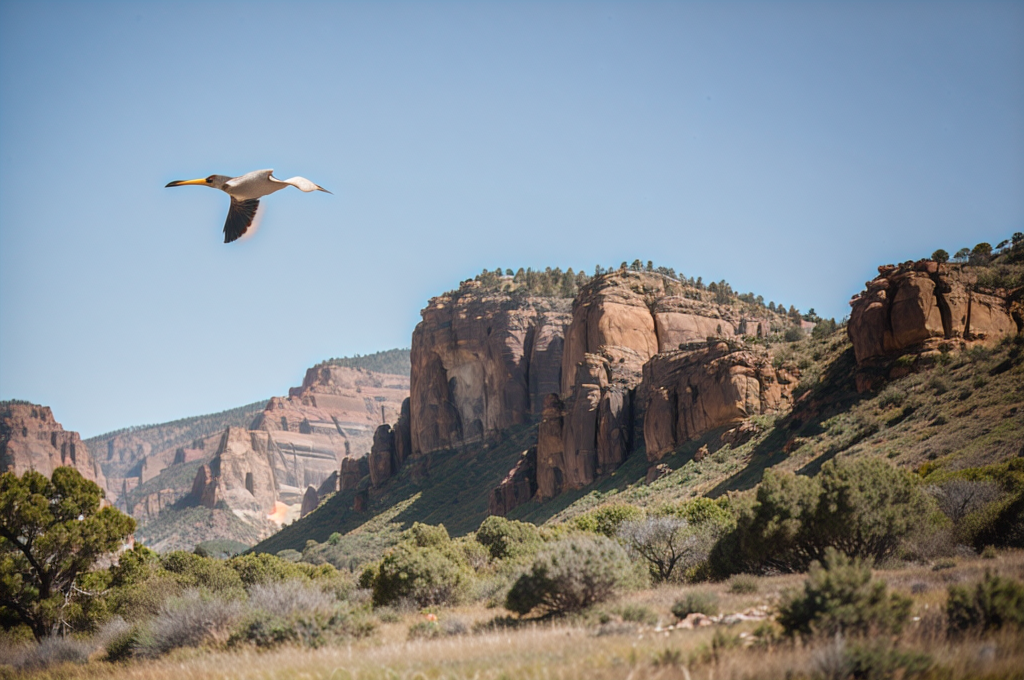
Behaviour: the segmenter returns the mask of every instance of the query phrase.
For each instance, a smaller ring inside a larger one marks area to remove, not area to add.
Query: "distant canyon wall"
[[[4,402],[0,407],[0,472],[12,472],[19,476],[30,470],[36,471],[49,478],[57,467],[74,467],[86,478],[106,489],[106,480],[100,467],[77,432],[67,431],[55,420],[50,407],[26,403]]]

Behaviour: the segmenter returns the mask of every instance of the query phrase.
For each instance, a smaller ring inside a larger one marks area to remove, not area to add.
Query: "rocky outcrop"
[[[261,521],[275,511],[279,496],[273,467],[270,458],[270,452],[266,447],[261,433],[249,431],[243,428],[227,428],[222,438],[221,443],[209,466],[210,483],[215,485],[215,500],[224,502],[236,515]]]
[[[340,482],[339,491],[345,491],[358,488],[361,481],[370,474],[369,459],[369,454],[358,458],[346,458],[342,460],[340,475]]]
[[[34,470],[49,478],[57,467],[74,467],[86,478],[106,489],[106,481],[101,470],[77,432],[67,431],[55,420],[49,407],[26,403],[2,402],[0,406],[0,472],[10,471],[20,476],[29,470]],[[117,495],[107,490],[108,498]]]
[[[879,267],[879,276],[865,284],[867,289],[852,299],[848,332],[859,365],[863,366],[875,360],[898,355],[908,351],[935,351],[944,344],[950,347],[992,343],[1007,335],[1018,333],[1020,329],[1012,314],[1012,294],[1006,291],[979,288],[971,268],[923,260]]]
[[[662,378],[660,371],[648,375],[645,366],[697,343],[708,353],[709,338],[740,342],[742,336],[762,337],[785,326],[788,320],[753,305],[716,303],[714,294],[660,274],[622,270],[595,278],[582,289],[573,303],[571,321],[565,337],[559,394],[546,395],[541,411],[536,456],[536,494],[539,499],[550,499],[565,490],[581,488],[621,466],[644,435],[645,410],[652,409],[655,422],[684,420],[680,435],[674,428],[666,435],[656,426],[652,432],[656,450],[662,454],[687,438],[732,421],[742,412],[759,413],[776,405],[777,377],[763,370],[765,361],[749,353],[725,369],[722,361],[711,370],[723,369],[726,374],[705,379],[699,386],[708,388],[707,407],[718,410],[698,417],[685,407],[682,417],[671,385],[659,385],[649,389],[645,383],[652,377]],[[745,360],[751,364],[756,379],[765,382],[764,405],[743,400],[738,408],[729,390],[741,381],[741,363]],[[511,471],[508,479],[492,493],[494,507],[507,507],[512,487],[523,493],[526,488]],[[733,404],[731,410],[717,402]]]
[[[344,459],[364,454],[373,446],[375,430],[383,423],[392,423],[402,420],[402,413],[408,413],[408,381],[406,377],[331,365],[321,365],[308,370],[301,387],[290,389],[288,398],[273,398],[250,428],[261,432],[262,445],[268,452],[276,476],[281,502],[290,505],[300,503],[307,486],[319,487],[328,477],[338,472]],[[406,455],[410,446],[407,433],[395,445],[401,456]]]
[[[373,445],[370,451],[368,459],[369,465],[369,472],[373,486],[378,487],[382,486],[398,469],[395,463],[395,439],[394,432],[390,425],[380,425],[375,432]]]
[[[569,300],[553,298],[515,298],[507,294],[484,292],[476,281],[464,282],[458,291],[431,300],[413,334],[411,354],[412,374],[410,395],[411,455],[415,456],[476,441],[540,414],[544,397],[560,384],[564,330],[569,321]]]
[[[568,394],[576,383],[576,368],[583,360],[585,354],[601,352],[608,348],[628,348],[632,353],[614,358],[639,372],[641,365],[657,353],[674,350],[681,344],[705,341],[708,337],[763,336],[770,332],[772,323],[768,313],[749,313],[742,308],[715,303],[712,294],[659,274],[621,270],[594,279],[582,289],[573,304],[571,325],[567,333],[562,366],[562,395]],[[781,320],[775,320],[775,325],[781,326]]]
[[[538,431],[536,472],[537,476],[537,494],[539,499],[549,499],[560,494],[565,486],[564,473],[566,466],[563,451],[563,403],[557,394],[550,394],[545,399]]]
[[[705,343],[657,355],[643,367],[643,388],[640,395],[645,413],[643,432],[648,460],[654,463],[681,444],[716,428],[738,423],[751,416],[780,411],[790,406],[790,394],[795,381],[785,370],[773,368],[768,352],[750,350],[739,344],[712,340]]]
[[[201,465],[199,468],[193,481],[192,489],[186,499],[186,505],[193,507],[199,507],[214,508],[217,500],[216,495],[216,484],[213,478],[208,465]]]
[[[768,313],[751,313],[752,307],[717,304],[710,293],[659,274],[623,270],[598,277],[582,289],[575,301],[563,359],[560,419],[554,412],[555,402],[545,413],[538,445],[538,493],[541,498],[551,497],[565,488],[579,488],[616,469],[636,446],[648,401],[637,403],[637,391],[644,376],[644,365],[654,358],[695,342],[704,343],[710,338],[734,339],[743,336],[766,336],[774,324],[780,330],[785,322]],[[653,403],[656,410],[666,405]]]
[[[489,514],[503,516],[516,507],[529,501],[536,494],[537,473],[536,469],[537,455],[537,447],[532,447],[523,453],[515,465],[498,487],[492,490],[489,500],[488,509]]]
[[[368,455],[355,464],[349,463],[349,474],[354,477],[354,472],[368,471],[373,487],[380,487],[399,471],[408,458],[410,434],[410,425],[408,417],[408,400],[406,400],[400,418],[393,428],[390,424],[381,425],[375,432],[372,446]],[[357,484],[364,474],[357,479],[353,479],[348,482]]]
[[[317,490],[311,486],[307,488],[307,489],[303,497],[299,517],[304,517],[316,509],[319,504],[320,499]]]

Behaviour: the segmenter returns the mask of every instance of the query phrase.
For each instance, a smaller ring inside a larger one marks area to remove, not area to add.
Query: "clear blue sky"
[[[3,2],[0,6],[0,398],[22,398],[50,405],[64,426],[90,436],[113,428],[209,412],[287,392],[309,365],[328,357],[406,346],[426,300],[487,267],[608,266],[639,258],[840,319],[876,265],[1003,239],[1024,228],[1024,2],[329,3],[191,2]],[[220,241],[228,197],[203,187],[164,189],[169,180],[245,172],[274,167],[279,177],[303,175],[335,192],[333,196],[290,189],[267,198],[261,228],[254,238],[228,246]]]

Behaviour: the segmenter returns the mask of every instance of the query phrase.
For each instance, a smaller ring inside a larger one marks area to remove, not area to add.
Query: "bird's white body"
[[[254,171],[238,177],[233,178],[224,183],[222,189],[233,198],[240,201],[260,198],[290,186],[294,186],[304,192],[309,192],[323,189],[306,178],[298,177],[282,180],[273,177],[271,169]]]
[[[225,243],[233,242],[242,236],[252,224],[259,206],[259,199],[289,186],[293,186],[304,192],[321,191],[327,193],[332,193],[305,178],[296,176],[282,181],[272,176],[272,169],[254,171],[238,177],[230,177],[222,175],[211,175],[206,178],[170,182],[167,187],[191,185],[199,185],[222,190],[232,198],[224,229]]]

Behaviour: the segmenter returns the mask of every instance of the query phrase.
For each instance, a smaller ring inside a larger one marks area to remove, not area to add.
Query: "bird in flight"
[[[309,180],[298,176],[283,180],[272,177],[273,169],[254,171],[234,178],[222,175],[211,175],[205,178],[169,182],[166,187],[197,185],[219,189],[227,193],[231,198],[230,207],[224,227],[225,243],[233,242],[242,236],[251,225],[257,212],[260,198],[290,186],[294,186],[304,192],[321,191],[326,193],[330,192]]]

